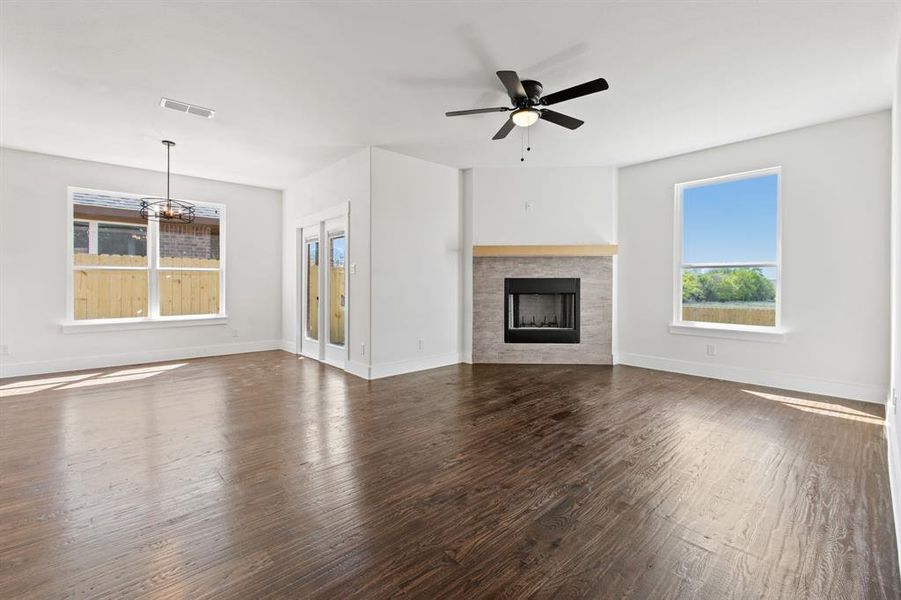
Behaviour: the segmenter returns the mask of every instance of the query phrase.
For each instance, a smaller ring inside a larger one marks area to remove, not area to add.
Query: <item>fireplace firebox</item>
[[[580,278],[505,278],[505,324],[504,339],[505,343],[547,343],[574,344],[580,342],[579,324]]]

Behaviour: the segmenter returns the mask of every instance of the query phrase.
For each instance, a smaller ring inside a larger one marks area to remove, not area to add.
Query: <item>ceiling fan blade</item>
[[[505,138],[515,126],[512,118],[507,120],[497,133],[493,136],[492,140],[499,140]]]
[[[496,107],[494,108],[488,108],[465,110],[453,111],[447,112],[444,114],[448,117],[467,115],[487,113],[498,112],[505,112],[512,109],[505,107]]]
[[[518,100],[526,98],[526,93],[520,79],[515,71],[497,71],[496,74],[503,84],[514,103]]]
[[[572,130],[576,129],[585,123],[584,121],[547,109],[541,110],[541,118],[548,121]]]
[[[561,102],[598,92],[606,90],[610,87],[604,78],[600,78],[595,80],[575,86],[544,96],[540,100],[541,105],[550,105]]]

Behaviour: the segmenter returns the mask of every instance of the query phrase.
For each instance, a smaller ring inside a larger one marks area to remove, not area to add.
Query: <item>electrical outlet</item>
[[[423,341],[424,340],[420,339],[418,341],[418,348],[421,352],[423,348]]]
[[[351,274],[355,274],[356,272],[356,265],[355,263],[351,263],[350,266],[350,272]]]
[[[524,204],[524,210],[528,211],[531,210],[532,206],[532,203],[529,201],[525,201]]]
[[[239,332],[237,328],[233,328],[232,331],[232,336],[236,338],[239,337]]]
[[[0,355],[5,356],[9,355],[9,350],[8,345],[4,344],[0,345]]]
[[[716,356],[716,345],[714,344],[707,344],[706,347],[706,355],[709,356]]]

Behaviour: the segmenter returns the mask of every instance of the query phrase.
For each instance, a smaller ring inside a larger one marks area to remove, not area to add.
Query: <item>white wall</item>
[[[519,168],[472,168],[473,245],[507,244],[591,244],[615,242],[615,200],[614,191],[615,169],[605,167],[538,168],[523,167]]]
[[[461,323],[460,348],[461,362],[472,363],[473,320],[472,316],[473,298],[473,275],[472,252],[474,228],[473,203],[473,169],[467,169],[461,172],[461,230],[460,235],[461,243],[460,264],[461,282]]]
[[[889,379],[889,283],[890,113],[884,111],[621,169],[619,175],[619,360],[625,363],[884,403]],[[668,331],[672,313],[674,187],[675,183],[778,165],[782,165],[783,255],[783,320],[787,334],[783,344],[674,335]],[[716,343],[716,357],[705,357],[706,343]]]
[[[372,377],[378,377],[460,362],[461,281],[460,272],[461,216],[460,175],[459,170],[376,148],[372,148]]]
[[[126,364],[156,360],[277,348],[280,338],[280,251],[279,228],[281,192],[196,178],[173,176],[172,186],[175,196],[190,200],[224,203],[227,207],[227,265],[226,296],[228,324],[109,332],[61,333],[59,324],[66,319],[67,259],[67,186],[75,186],[158,196],[165,188],[164,173],[0,148],[0,320],[0,343],[8,346],[9,355],[0,357],[0,375],[7,376]]]
[[[282,310],[281,314],[283,349],[294,352],[298,332],[297,283],[298,277],[296,228],[306,217],[343,203],[349,203],[349,214],[347,263],[354,266],[349,276],[347,318],[348,335],[347,344],[349,356],[348,370],[363,375],[367,375],[370,362],[370,163],[370,148],[365,148],[300,180],[284,190],[282,208]]]
[[[892,114],[892,202],[891,225],[891,283],[892,287],[891,310],[891,371],[890,388],[891,392],[886,412],[888,459],[893,502],[896,540],[901,559],[901,429],[898,428],[897,417],[898,404],[901,399],[901,39],[899,41]]]

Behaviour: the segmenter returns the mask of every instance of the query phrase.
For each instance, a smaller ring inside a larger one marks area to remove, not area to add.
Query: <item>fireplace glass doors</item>
[[[505,343],[579,343],[579,302],[580,282],[579,278],[506,278],[505,283],[505,326],[504,339]]]

